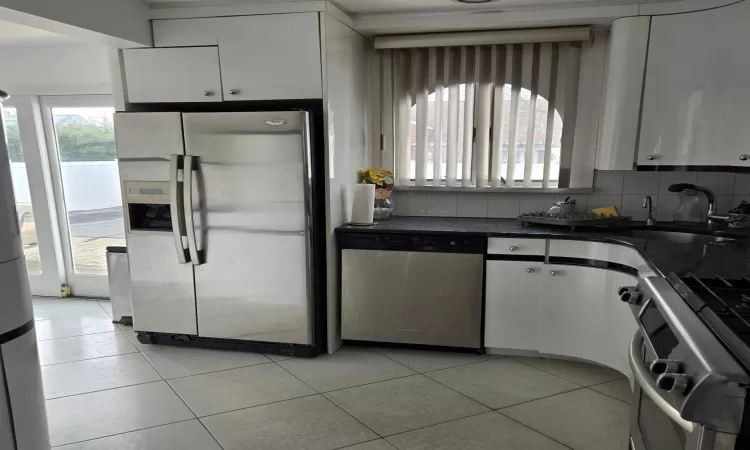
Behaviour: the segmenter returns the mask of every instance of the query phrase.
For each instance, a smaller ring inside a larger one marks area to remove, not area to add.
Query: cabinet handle
[[[550,271],[550,275],[552,276],[556,276],[561,275],[561,272],[557,271]]]
[[[203,96],[208,97],[213,95],[213,93],[214,92],[206,90],[208,91],[203,91]]]
[[[235,95],[239,93],[239,90],[233,89],[229,89],[228,92],[231,95]]]
[[[742,154],[744,155],[740,155],[739,158],[742,161],[746,161],[750,159],[750,155],[746,154]]]
[[[519,247],[515,246],[510,246],[509,249],[509,251],[514,252],[519,250]]]
[[[648,155],[647,158],[649,160],[655,160],[659,158],[659,156],[657,155]]]
[[[525,272],[530,274],[535,272],[535,269],[533,268],[527,268]]]

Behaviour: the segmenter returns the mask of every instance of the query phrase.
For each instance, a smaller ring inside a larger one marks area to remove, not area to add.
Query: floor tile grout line
[[[381,440],[386,442],[386,443],[392,447],[397,450],[400,450],[384,438],[382,437],[378,437],[378,438],[367,441],[361,442],[357,444],[349,445],[342,447],[337,447],[330,450],[343,450],[351,447],[356,446],[367,444],[372,442],[376,442]]]
[[[61,339],[71,338],[76,337],[89,336],[93,335],[110,333],[118,331],[120,329],[115,329],[113,330],[101,331],[97,332],[81,334],[68,336],[63,336],[51,338],[41,339],[37,339],[37,342],[49,341]]]
[[[444,368],[420,372],[418,373],[424,374],[431,373],[444,370],[455,369],[453,368],[463,367],[471,365],[478,364],[490,361],[507,358],[504,356],[500,356],[492,358],[481,361],[476,361],[469,363],[463,364],[456,366],[452,366]]]
[[[44,367],[55,366],[63,364],[66,364],[78,362],[87,361],[105,358],[124,355],[138,353],[138,350],[134,351],[131,351],[123,353],[119,353],[110,355],[106,355],[90,358],[79,359],[77,360],[66,361],[42,365],[40,361],[40,367]]]
[[[584,388],[601,384],[619,380],[620,378],[609,380],[599,383],[592,385],[584,385],[580,383],[566,378],[543,369],[537,367],[523,361],[510,357],[510,359],[525,365],[554,376],[561,379],[575,384]],[[596,364],[590,363],[585,363],[577,361],[561,359],[553,358],[545,358],[548,359],[561,361],[578,362],[582,364],[587,364],[594,365]],[[621,374],[623,378],[626,376]],[[538,359],[544,359],[543,357]],[[608,367],[600,366],[606,368]]]
[[[496,412],[492,410],[488,410],[453,419],[440,422],[428,425],[423,426],[409,430],[393,434],[382,436],[388,443],[398,448],[396,445],[391,443],[388,439],[394,437],[424,429],[450,423],[457,421],[474,417],[481,415]]]
[[[101,304],[101,301],[97,300],[96,302],[101,309],[108,315],[111,320],[115,320],[114,319],[111,312],[107,311]],[[110,299],[110,311],[112,306]]]
[[[74,397],[87,394],[104,392],[118,389],[155,383],[167,380],[160,379],[156,380],[124,385],[108,388],[82,392],[75,394],[65,395],[56,397],[46,398],[45,397],[45,401],[57,400],[60,399]]]
[[[307,394],[301,396],[279,400],[261,404],[232,409],[230,410],[214,413],[209,414],[200,416],[196,416],[199,420],[219,415],[241,411],[249,409],[257,408],[279,403],[320,395],[322,395],[316,392],[315,393]]]
[[[212,438],[216,443],[220,449],[224,450],[224,448],[221,444],[218,439],[203,422],[199,417],[197,420],[198,422],[206,431]]]
[[[104,392],[130,387],[139,386],[163,382],[165,380],[156,380],[147,382],[134,384],[125,386],[121,386],[113,388],[104,389],[76,394],[69,395],[52,398],[46,399],[45,397],[45,402],[53,401],[68,398],[76,397],[84,395],[99,393]]]
[[[194,416],[194,417],[203,428],[204,428],[219,447],[220,449],[224,450],[224,447],[220,444],[218,440],[203,423],[198,415],[190,406],[187,402],[176,390],[169,382],[153,364],[142,352],[140,352],[143,357],[150,363],[163,379],[163,380],[172,391],[177,397]]]
[[[364,423],[352,414],[347,411],[342,407],[337,404],[330,399],[323,393],[319,391],[315,388],[309,384],[281,365],[276,361],[271,361],[273,362],[282,369],[301,382],[306,385],[315,392],[336,407],[352,418],[363,426],[371,431],[376,435],[382,437],[381,435],[371,428]]]
[[[177,380],[186,378],[195,377],[217,373],[222,372],[239,369],[269,364],[274,361],[270,361],[263,362],[228,368],[215,370],[188,375],[178,376],[180,377],[166,378],[162,373],[162,377],[167,381]],[[144,354],[145,359],[149,358]]]
[[[437,371],[450,369],[475,364],[481,363],[497,359],[507,358],[507,355],[491,355],[492,357],[484,360],[471,362],[454,366],[445,367],[445,368],[431,370],[425,371],[420,371],[414,368],[391,357],[386,354],[379,351],[375,348],[369,347],[374,351],[379,354],[388,358],[420,374],[424,374]],[[470,353],[466,353],[467,355]]]
[[[582,385],[581,384],[555,374],[543,369],[541,369],[526,362],[511,357],[512,360],[526,366],[537,370],[553,376],[563,380],[574,384],[581,387],[587,387]],[[551,359],[553,358],[548,358]]]
[[[418,374],[434,382],[451,390],[468,399],[473,402],[477,403],[485,407],[489,408],[489,410],[494,410],[491,407],[479,401],[472,398],[465,394],[430,377],[424,373],[420,373]],[[386,355],[382,355],[406,367],[409,367],[404,364],[398,361],[394,360]],[[486,362],[485,360],[481,362]]]
[[[512,421],[517,423],[522,426],[551,440],[569,449],[574,450],[574,448],[569,446],[546,434],[532,427],[496,410],[494,412]]]
[[[615,400],[619,401],[628,405],[632,405],[630,404],[632,403],[624,401],[611,395],[592,389],[589,387],[585,388],[587,389],[598,394],[600,394]],[[599,385],[594,385],[597,386]]]
[[[78,337],[103,334],[111,333],[115,333],[119,332],[124,334],[124,332],[120,329],[116,327],[116,329],[108,331],[104,331],[100,332],[87,334],[71,336],[62,337],[47,339],[37,339],[37,342],[46,341],[58,340],[65,339],[70,339]]]
[[[550,398],[556,396],[587,389],[586,387],[578,387],[573,389],[560,392],[529,400],[526,400],[521,402],[508,405],[497,408],[491,408],[495,411],[500,411],[498,410],[514,407],[525,404],[533,402]]]
[[[125,434],[132,433],[155,428],[181,423],[187,422],[193,420],[197,420],[197,418],[192,418],[188,419],[182,420],[146,427],[127,431],[98,437],[89,439],[61,444],[57,446],[52,446],[53,449],[68,445],[84,443],[85,442],[95,441],[101,439],[108,438]]]
[[[330,390],[322,391],[317,390],[321,394],[326,394],[340,391],[353,388],[360,387],[368,386],[368,385],[391,381],[412,377],[423,374],[417,372],[412,374],[391,378],[371,382],[367,383],[339,388]]]

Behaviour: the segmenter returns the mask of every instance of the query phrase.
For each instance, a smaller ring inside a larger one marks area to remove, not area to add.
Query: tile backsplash
[[[677,183],[690,183],[707,187],[715,193],[717,200],[717,211],[723,214],[743,200],[750,201],[750,174],[742,174],[711,172],[646,172],[624,171],[595,171],[593,193],[570,195],[578,200],[578,211],[589,211],[595,207],[616,206],[622,215],[632,216],[634,220],[645,220],[647,212],[642,206],[644,196],[650,195],[656,209],[655,216],[658,221],[672,221],[674,212],[679,204],[679,195],[668,191],[669,185]],[[549,208],[552,201],[564,199],[568,194],[541,194],[446,192],[416,191],[394,191],[395,215],[408,216],[417,216],[514,218],[518,213],[541,211]],[[708,205],[705,196],[701,195],[701,201]]]

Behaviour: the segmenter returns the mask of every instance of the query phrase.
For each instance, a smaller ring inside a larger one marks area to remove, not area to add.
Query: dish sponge
[[[610,207],[606,207],[596,208],[592,209],[592,213],[593,213],[602,217],[619,217],[619,213],[616,207],[612,206],[608,206]]]

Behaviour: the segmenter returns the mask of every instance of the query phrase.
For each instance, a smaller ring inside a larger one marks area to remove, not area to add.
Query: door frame
[[[74,296],[95,297],[109,298],[109,287],[107,275],[100,275],[80,274],[75,272],[73,259],[69,225],[63,185],[61,168],[55,129],[51,109],[57,107],[115,107],[113,95],[79,95],[69,96],[40,96],[40,110],[46,144],[46,152],[54,197],[54,206],[59,238],[59,247],[63,262],[63,272]]]
[[[61,293],[61,284],[66,283],[63,257],[60,244],[60,236],[55,206],[44,132],[42,128],[41,111],[39,100],[37,96],[14,96],[4,102],[3,106],[15,108],[17,113],[20,140],[25,162],[34,218],[37,243],[39,249],[42,272],[38,274],[29,273],[28,276],[32,295],[60,297]]]

